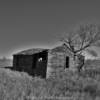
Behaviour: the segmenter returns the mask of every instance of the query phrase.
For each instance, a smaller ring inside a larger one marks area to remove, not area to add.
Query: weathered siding
[[[47,65],[48,52],[46,51],[42,51],[44,52],[40,52],[35,54],[29,55],[24,54],[20,55],[22,54],[18,55],[14,55],[13,58],[14,59],[13,62],[14,69],[18,71],[23,71],[28,73],[34,76],[39,76],[45,78],[46,77]],[[42,58],[42,59],[40,62],[39,59]]]
[[[71,69],[74,68],[74,61],[73,61],[73,58],[72,55],[71,56],[69,52],[66,52],[66,53],[65,52],[52,52],[52,51],[50,51],[48,52],[47,78],[52,77],[52,75],[54,75],[55,71],[56,71],[56,69],[60,68],[65,69],[66,68],[66,57],[69,57],[69,69]],[[53,74],[52,73],[53,73]],[[54,77],[54,76],[53,77]]]
[[[14,59],[13,64],[15,70],[29,72],[27,73],[32,74],[32,65],[33,59],[32,55],[14,55]]]
[[[70,62],[69,63],[70,67],[69,65],[69,70],[75,70],[75,65],[74,67],[75,63],[75,62],[73,58],[74,57],[70,57]]]
[[[58,53],[60,52],[53,53],[49,51],[48,54],[48,59],[47,72],[47,78],[52,77],[52,73],[55,73],[56,69],[61,68],[63,68],[64,70],[65,66],[65,62],[66,64],[65,60],[66,62],[64,53]]]
[[[28,73],[34,75],[32,76],[36,75],[40,76],[40,75],[47,78],[48,78],[55,74],[51,74],[56,72],[55,71],[59,68],[65,69],[66,67],[66,63],[68,66],[67,66],[69,69],[73,69],[75,68],[74,63],[75,63],[73,59],[72,54],[68,51],[61,51],[62,49],[59,51],[58,49],[54,50],[56,49],[51,50],[53,49],[49,50],[45,50],[37,53],[37,52],[33,54],[28,53],[29,51],[26,53],[30,54],[28,55],[25,53],[27,50],[23,53],[22,51],[21,53],[13,56],[14,57],[13,62],[14,69],[21,71],[24,71]],[[68,57],[68,64],[65,62],[67,62],[66,57]],[[39,59],[42,58],[41,62],[40,63]],[[31,51],[33,52],[32,49]],[[22,56],[21,54],[22,53]]]

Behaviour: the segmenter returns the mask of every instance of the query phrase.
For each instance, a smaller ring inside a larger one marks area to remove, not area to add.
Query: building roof
[[[48,51],[49,49],[35,48],[31,48],[33,49],[29,49],[21,51],[13,55],[30,55],[34,54],[45,51]]]
[[[13,55],[30,55],[38,53],[45,51],[48,51],[49,53],[49,50],[51,54],[60,53],[66,53],[70,55],[71,55],[71,52],[69,50],[65,50],[64,46],[62,44],[61,46],[57,46],[57,47],[51,49],[37,48],[33,48],[21,51]]]
[[[51,48],[52,52],[59,52],[64,53],[65,51],[64,47],[62,46],[58,46],[56,47],[52,49]]]

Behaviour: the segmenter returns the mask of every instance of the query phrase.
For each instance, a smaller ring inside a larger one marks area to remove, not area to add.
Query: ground
[[[95,60],[95,66],[92,66],[92,70],[91,68],[90,70],[93,60],[89,66],[90,61],[88,64],[87,64],[89,68],[86,69],[86,71],[82,71],[81,73],[74,73],[68,70],[65,71],[61,69],[57,70],[55,77],[48,79],[42,79],[35,77],[34,78],[30,76],[26,73],[22,72],[12,71],[10,69],[0,68],[0,100],[100,100],[100,75],[99,62],[98,64]]]

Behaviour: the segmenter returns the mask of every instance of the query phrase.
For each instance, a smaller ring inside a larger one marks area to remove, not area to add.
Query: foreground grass
[[[0,100],[100,100],[100,75],[99,70],[95,70],[89,71],[91,70],[84,71],[80,73],[74,73],[70,71],[57,70],[57,71],[54,78],[46,79],[47,80],[38,78],[37,77],[33,78],[27,74],[23,72],[20,72],[12,71],[8,69],[0,68]]]

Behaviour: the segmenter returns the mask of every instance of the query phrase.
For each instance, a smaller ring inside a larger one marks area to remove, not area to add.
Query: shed
[[[24,71],[30,74],[31,75],[35,76],[39,76],[43,78],[47,78],[51,76],[52,76],[52,71],[53,73],[56,69],[57,68],[64,68],[62,69],[73,67],[73,59],[71,53],[68,51],[65,52],[65,50],[63,46],[60,46],[52,49],[48,49],[36,48],[34,50],[34,48],[22,51],[17,53],[13,55],[13,66],[15,70],[20,71]]]

